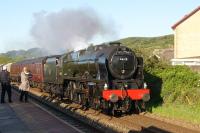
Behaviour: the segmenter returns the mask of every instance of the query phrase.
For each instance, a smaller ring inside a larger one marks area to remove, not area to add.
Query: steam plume
[[[93,9],[89,8],[80,8],[82,9],[78,9],[68,10],[64,9],[58,12],[49,13],[42,11],[34,14],[34,23],[31,29],[31,34],[34,38],[37,44],[53,53],[58,53],[62,51],[62,52],[68,50],[79,49],[87,46],[89,41],[93,39],[97,36],[109,36],[114,34],[112,33],[115,33],[114,29],[110,24],[112,23],[104,21],[103,21]]]

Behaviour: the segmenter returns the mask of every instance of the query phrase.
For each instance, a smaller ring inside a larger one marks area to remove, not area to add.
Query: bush
[[[198,73],[194,72],[189,68],[186,66],[169,66],[171,65],[164,63],[166,62],[161,62],[155,59],[156,58],[152,58],[148,60],[147,59],[145,70],[145,80],[149,86],[151,90],[152,98],[152,102],[176,103],[179,103],[188,105],[193,105],[200,104],[200,76]]]

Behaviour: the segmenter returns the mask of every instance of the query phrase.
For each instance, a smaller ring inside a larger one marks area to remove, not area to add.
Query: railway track
[[[31,94],[29,100],[29,102],[33,104],[47,113],[51,115],[63,123],[71,127],[75,130],[80,133],[101,133],[101,131],[84,123],[79,120],[72,117],[68,115],[59,109],[45,102]],[[19,94],[19,90],[14,87],[14,93],[15,93]]]
[[[154,119],[144,115],[128,115],[120,117],[119,118],[105,115],[100,112],[90,109],[87,111],[82,110],[79,105],[73,104],[66,104],[54,99],[48,97],[38,96],[32,93],[30,93],[33,102],[42,108],[43,108],[57,117],[63,121],[68,123],[82,132],[90,132],[94,133],[99,132],[121,132],[132,133],[130,132],[139,133],[139,132],[146,133],[158,133],[163,132],[161,133],[177,132],[186,133],[190,132],[191,133],[195,133],[199,131],[197,130],[189,129],[185,127],[181,127],[181,126],[169,123],[156,119]],[[17,88],[15,85],[15,90],[17,90]]]

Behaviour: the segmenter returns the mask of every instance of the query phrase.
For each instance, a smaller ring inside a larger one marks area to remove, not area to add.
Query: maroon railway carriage
[[[44,86],[45,81],[48,79],[48,76],[45,76],[45,70],[47,70],[46,66],[45,68],[46,63],[50,60],[54,59],[56,63],[56,59],[61,55],[51,55],[53,56],[38,57],[40,58],[30,59],[26,60],[17,62],[12,64],[11,67],[10,76],[11,74],[11,80],[15,82],[20,82],[20,76],[22,71],[24,67],[27,67],[30,72],[31,72],[32,76],[31,80],[30,81],[32,87],[37,87],[41,89],[42,90]]]
[[[11,70],[10,73],[12,81],[19,82],[20,82],[20,75],[24,67],[27,67],[30,72],[31,72],[32,76],[31,81],[31,85],[36,86],[36,87],[41,86],[41,84],[44,80],[44,72],[43,74],[44,69],[44,65],[46,58],[47,57],[40,57],[42,58],[32,59],[26,60],[17,62],[12,64],[11,66]]]

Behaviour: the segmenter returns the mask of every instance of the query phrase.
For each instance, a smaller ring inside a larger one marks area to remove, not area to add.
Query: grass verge
[[[155,114],[166,117],[171,119],[175,119],[182,120],[186,122],[189,122],[195,124],[200,124],[200,106],[191,106],[182,104],[182,105],[167,104],[163,104],[162,106],[153,107],[152,109],[152,113]]]

